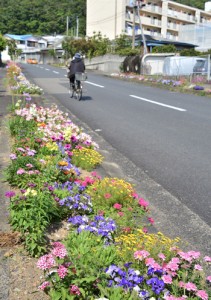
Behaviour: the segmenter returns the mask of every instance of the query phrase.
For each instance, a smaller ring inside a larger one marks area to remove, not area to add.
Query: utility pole
[[[133,30],[132,34],[133,32],[132,39],[132,49],[136,48],[135,47],[135,22],[136,8],[134,4],[133,7]]]
[[[76,20],[76,36],[78,39],[79,29],[79,19],[77,15]]]
[[[136,7],[137,9],[139,20],[140,27],[141,31],[142,39],[144,47],[144,54],[147,54],[148,52],[146,43],[145,36],[144,34],[142,25],[141,20],[140,13],[141,7],[145,6],[145,4],[141,4],[141,5],[140,7],[140,2],[143,2],[139,0],[138,2],[137,0],[137,7]]]
[[[69,16],[67,16],[66,21],[66,34],[68,37],[69,31]]]
[[[114,32],[114,39],[116,39],[117,33],[117,0],[115,0],[115,17]]]

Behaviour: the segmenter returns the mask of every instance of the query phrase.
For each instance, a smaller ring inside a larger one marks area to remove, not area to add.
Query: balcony
[[[183,13],[171,10],[168,10],[168,17],[171,17],[172,18],[181,20],[195,23],[196,21],[196,17],[194,15],[190,15]]]
[[[159,14],[162,14],[162,8],[156,5],[154,5],[148,4],[141,9],[144,11],[146,11]]]

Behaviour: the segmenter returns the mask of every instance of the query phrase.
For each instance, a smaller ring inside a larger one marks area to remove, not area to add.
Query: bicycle
[[[83,87],[82,82],[86,80],[87,78],[87,74],[85,73],[80,72],[76,72],[75,77],[74,85],[73,83],[71,86],[71,98],[73,98],[75,96],[76,99],[80,101],[82,98],[82,93]]]

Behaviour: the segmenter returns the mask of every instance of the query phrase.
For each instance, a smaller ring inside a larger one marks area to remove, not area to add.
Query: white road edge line
[[[84,81],[87,83],[101,88],[104,88],[104,86],[100,85],[87,81]]]
[[[144,101],[158,105],[169,108],[183,112],[188,111],[185,109],[173,106],[168,105],[163,103],[158,102],[148,99],[140,97],[133,95],[128,95],[131,97],[142,100],[143,101]]]

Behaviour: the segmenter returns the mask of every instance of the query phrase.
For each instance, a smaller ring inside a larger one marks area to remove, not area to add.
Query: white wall
[[[87,12],[86,35],[89,36],[93,36],[93,32],[101,32],[102,36],[106,35],[107,38],[111,39],[115,39],[115,36],[120,35],[125,26],[124,22],[125,18],[125,0],[87,0]]]

